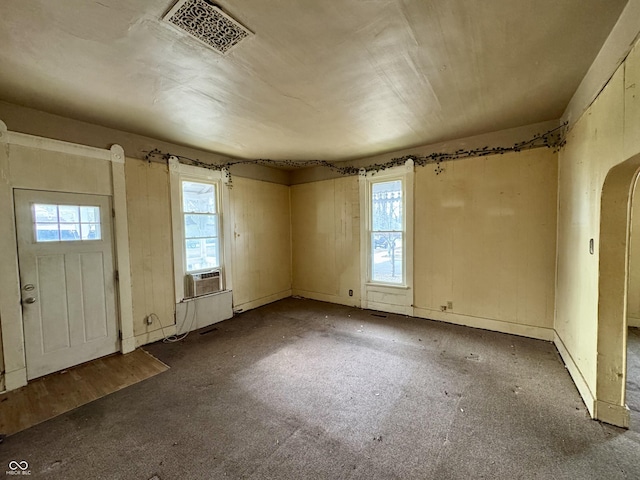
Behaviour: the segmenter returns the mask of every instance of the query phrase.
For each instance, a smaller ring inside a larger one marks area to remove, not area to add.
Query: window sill
[[[193,301],[200,299],[206,298],[232,292],[232,290],[222,290],[220,291],[206,294],[194,297],[188,297],[184,298],[177,303],[185,303]]]

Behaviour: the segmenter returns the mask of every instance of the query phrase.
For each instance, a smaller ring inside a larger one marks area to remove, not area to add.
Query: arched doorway
[[[631,219],[634,190],[640,167],[640,155],[636,155],[611,169],[606,176],[602,191],[600,225],[598,322],[596,396],[595,419],[623,427],[629,427],[629,413],[625,405],[627,325],[627,298],[629,271],[629,252],[631,228]]]

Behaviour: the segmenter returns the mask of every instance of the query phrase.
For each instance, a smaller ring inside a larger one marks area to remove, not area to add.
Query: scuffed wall
[[[546,332],[535,329],[553,329],[555,271],[557,154],[550,149],[537,149],[516,153],[442,163],[444,171],[437,175],[432,167],[416,168],[415,196],[414,301],[416,315],[551,339]],[[477,323],[474,318],[499,321],[504,324]],[[513,324],[537,327],[527,330],[514,328]],[[440,311],[451,301],[453,308]]]
[[[598,242],[600,234],[601,197],[604,180],[610,169],[640,152],[640,97],[637,92],[640,87],[640,48],[636,45],[626,60],[617,71],[592,105],[575,124],[568,135],[567,144],[559,156],[558,268],[556,297],[557,307],[555,327],[560,341],[568,356],[565,360],[575,364],[575,370],[572,374],[577,384],[583,383],[582,395],[585,400],[595,397],[598,350],[598,305],[599,259]],[[589,253],[589,241],[593,237],[595,244],[594,254]]]
[[[133,302],[134,332],[137,344],[144,344],[167,336],[168,332],[163,330],[175,324],[175,315],[172,246],[171,216],[167,165],[127,158],[125,165],[129,234]],[[149,326],[146,320],[150,315],[152,322]]]
[[[360,305],[360,232],[358,178],[354,176],[291,186],[293,255],[293,294],[305,297],[348,305]],[[351,289],[354,296],[348,296]]]

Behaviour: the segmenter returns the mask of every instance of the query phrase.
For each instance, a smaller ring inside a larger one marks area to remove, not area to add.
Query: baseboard
[[[315,292],[308,291],[297,289],[293,289],[292,295],[310,299],[348,306],[360,307],[360,299],[353,297],[346,297]]]
[[[153,343],[162,339],[176,334],[176,327],[174,323],[173,325],[141,334],[135,336],[135,342],[136,348],[148,344]]]
[[[627,325],[630,327],[640,328],[640,318],[628,315],[627,318]]]
[[[589,387],[582,374],[559,335],[555,332],[553,341],[580,395],[592,418],[596,418],[596,404],[595,399]]]
[[[237,313],[257,308],[282,299],[290,297],[292,294],[292,290],[288,289],[277,293],[256,299],[240,304],[233,306],[233,312]]]
[[[480,317],[471,316],[448,311],[433,310],[424,308],[414,307],[414,316],[434,320],[493,331],[543,340],[550,341],[554,341],[554,330],[550,328],[526,325]]]
[[[629,428],[630,418],[629,409],[625,406],[616,405],[606,402],[598,400],[596,403],[595,414],[594,418],[600,421],[623,428]]]

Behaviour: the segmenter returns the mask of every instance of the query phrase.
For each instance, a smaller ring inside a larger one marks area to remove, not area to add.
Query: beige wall
[[[168,335],[161,330],[175,324],[174,284],[173,279],[172,238],[168,167],[164,164],[147,162],[135,159],[127,158],[125,165],[131,268],[133,301],[134,331],[137,344],[145,344]],[[146,318],[153,314],[153,324],[147,325]]]
[[[550,149],[537,149],[522,152],[443,163],[444,171],[437,176],[432,166],[416,169],[414,275],[416,313],[421,316],[498,329],[504,331],[548,338],[547,332],[535,329],[553,329],[555,262],[557,155]],[[504,324],[477,324],[470,317],[499,321]],[[441,306],[446,306],[449,300],[454,307],[441,316]],[[525,330],[509,324],[524,325],[537,328]]]
[[[632,225],[630,241],[629,264],[628,308],[627,315],[628,325],[634,327],[640,327],[640,195],[635,194],[633,199],[632,214]]]
[[[556,297],[557,309],[555,326],[559,339],[559,348],[566,351],[565,360],[588,406],[596,391],[596,362],[598,354],[598,291],[599,271],[598,243],[600,232],[600,210],[602,189],[605,177],[611,168],[640,152],[640,97],[637,93],[640,82],[640,49],[637,44],[629,56],[591,106],[574,125],[567,138],[567,145],[560,151],[559,162],[558,264]],[[595,240],[595,253],[590,255],[588,245],[591,238]]]
[[[127,198],[129,213],[129,230],[133,288],[134,326],[138,345],[161,338],[168,333],[160,329],[158,318],[164,328],[175,324],[175,317],[170,199],[168,167],[164,164],[142,161],[128,158],[126,164]],[[233,176],[229,198],[231,218],[222,220],[231,222],[232,239],[230,264],[233,274],[233,304],[235,310],[245,310],[291,295],[291,262],[289,188],[282,185],[243,178]],[[152,325],[146,325],[145,320],[152,312],[158,316]]]
[[[291,295],[291,228],[289,187],[282,185],[237,177],[233,177],[230,194],[232,242],[231,248],[232,254],[231,264],[233,273],[233,304],[236,311],[256,307]]]
[[[0,119],[4,121],[10,131],[20,132],[100,148],[109,148],[112,144],[117,143],[123,147],[127,156],[131,158],[144,159],[148,152],[157,149],[165,153],[197,159],[207,163],[217,164],[233,160],[227,156],[174,144],[157,139],[97,125],[52,114],[26,107],[0,101]],[[230,168],[233,175],[277,183],[288,184],[290,180],[290,171],[258,165],[237,165]]]
[[[360,305],[360,237],[358,176],[354,176],[291,186],[293,255],[293,294],[301,296],[348,305]],[[353,296],[349,297],[349,290],[353,290]]]

